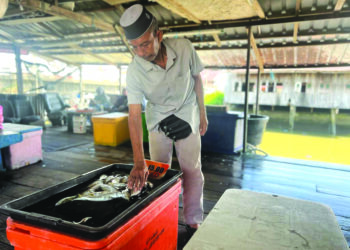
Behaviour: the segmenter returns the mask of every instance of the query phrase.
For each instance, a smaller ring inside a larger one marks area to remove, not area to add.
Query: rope
[[[269,156],[267,155],[269,154],[264,151],[251,144],[247,143],[247,150],[246,154],[257,155],[261,155],[265,157]]]

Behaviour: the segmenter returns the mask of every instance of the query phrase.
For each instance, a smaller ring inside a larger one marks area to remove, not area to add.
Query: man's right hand
[[[144,160],[143,161],[135,162],[133,167],[130,173],[128,181],[128,188],[131,190],[140,191],[143,187],[146,181],[147,181],[148,175],[149,174],[147,166]]]

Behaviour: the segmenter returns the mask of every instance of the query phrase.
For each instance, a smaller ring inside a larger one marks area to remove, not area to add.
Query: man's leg
[[[152,160],[161,162],[171,164],[172,155],[173,151],[173,141],[169,138],[162,132],[155,131],[153,132],[149,132],[149,148],[151,159]]]
[[[187,138],[180,140],[175,142],[176,153],[181,168],[183,172],[183,199],[184,213],[186,224],[193,225],[202,223],[203,219],[203,192],[204,178],[201,169],[201,139],[198,131],[196,134],[191,133]]]

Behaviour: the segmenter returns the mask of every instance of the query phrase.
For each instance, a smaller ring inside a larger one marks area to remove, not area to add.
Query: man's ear
[[[159,42],[160,43],[163,39],[163,31],[162,30],[158,30],[157,33],[158,38]]]

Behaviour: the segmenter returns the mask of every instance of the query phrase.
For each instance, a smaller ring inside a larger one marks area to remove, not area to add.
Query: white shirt
[[[146,121],[148,130],[151,131],[158,128],[158,123],[165,118],[173,114],[189,123],[194,133],[199,130],[199,109],[194,88],[195,82],[193,76],[198,75],[203,70],[203,66],[199,58],[190,41],[186,39],[167,39],[162,42],[166,46],[167,58],[167,63],[165,69],[140,57],[135,56],[128,68],[126,80],[127,84],[127,88],[128,104],[141,104],[144,96],[147,101],[146,112]]]

